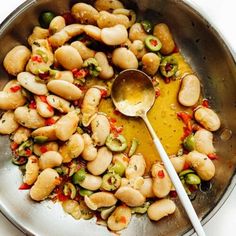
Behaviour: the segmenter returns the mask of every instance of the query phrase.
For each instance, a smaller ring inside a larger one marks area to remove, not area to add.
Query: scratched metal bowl
[[[204,95],[209,98],[210,103],[220,116],[222,123],[222,128],[215,133],[215,146],[220,157],[216,164],[216,175],[212,183],[212,189],[206,193],[198,193],[193,203],[195,209],[203,224],[209,220],[222,205],[229,195],[235,184],[236,142],[236,92],[236,71],[235,62],[227,46],[209,22],[204,19],[203,15],[183,1],[175,0],[138,0],[136,1],[127,1],[127,6],[134,9],[145,18],[157,22],[165,22],[170,26],[177,44],[186,59],[201,79]],[[112,235],[106,228],[95,224],[95,219],[88,221],[83,220],[77,221],[70,216],[64,213],[60,205],[47,201],[36,203],[29,199],[27,191],[19,191],[18,187],[21,183],[21,173],[17,166],[12,165],[8,137],[0,136],[0,210],[11,222],[28,235],[55,235],[59,236],[86,235]],[[17,44],[27,44],[27,37],[31,32],[34,26],[38,24],[38,14],[44,10],[50,10],[60,13],[67,11],[75,1],[63,0],[28,0],[13,12],[2,24],[0,30],[0,58],[1,62],[8,51]],[[122,235],[134,236],[181,235],[194,233],[182,206],[178,203],[178,209],[174,215],[163,219],[156,223],[152,222],[145,217],[133,217],[127,229],[123,231]],[[0,73],[0,87],[2,88],[9,78],[1,64]],[[233,135],[229,140],[221,140],[220,135],[226,128],[232,131]]]

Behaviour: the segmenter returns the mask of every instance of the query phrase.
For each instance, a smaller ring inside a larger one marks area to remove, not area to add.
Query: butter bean
[[[105,207],[109,207],[115,205],[117,201],[116,197],[111,193],[105,192],[98,192],[93,194],[89,197],[92,202],[97,206],[97,208]]]
[[[49,168],[53,168],[61,165],[62,163],[63,157],[60,155],[61,154],[55,151],[48,151],[44,153],[40,156],[39,161],[39,165],[41,170],[43,170]]]
[[[26,165],[26,169],[25,174],[23,178],[23,182],[29,185],[35,184],[33,183],[37,180],[39,173],[39,164],[38,159],[37,157],[32,155],[32,156],[29,157]]]
[[[149,178],[144,178],[144,182],[139,189],[139,190],[143,196],[147,198],[151,198],[155,197],[155,195],[153,191],[152,186],[153,183],[152,178],[148,177]]]
[[[99,176],[95,176],[90,174],[86,174],[85,179],[80,183],[78,184],[82,187],[89,190],[94,191],[98,190],[101,187],[102,183],[102,178]]]
[[[52,126],[47,126],[41,127],[33,131],[31,134],[32,137],[41,136],[47,137],[48,138],[47,141],[52,141],[57,140],[57,137],[55,131],[55,125],[50,125]]]
[[[154,53],[150,53],[152,52],[148,53],[147,53],[142,57],[143,71],[147,73],[147,74],[152,76],[156,74],[158,70],[160,64],[161,58],[157,55]]]
[[[145,39],[148,35],[144,30],[140,23],[136,23],[132,25],[129,32],[129,39],[133,42],[135,40],[141,40],[143,43]]]
[[[70,83],[73,83],[74,81],[73,75],[71,71],[57,71],[55,77],[56,80],[62,80],[66,81]]]
[[[97,156],[97,150],[93,144],[91,137],[86,133],[85,132],[82,136],[84,141],[84,149],[82,153],[82,156],[84,160],[89,161],[93,161]]]
[[[44,153],[41,151],[45,149],[47,151],[53,151],[57,152],[59,148],[57,143],[55,142],[47,142],[43,144],[34,144],[33,147],[33,151],[35,155],[40,156]]]
[[[32,33],[28,38],[28,42],[30,46],[31,45],[32,46],[35,41],[39,39],[46,39],[49,35],[49,30],[38,26],[35,26]]]
[[[58,110],[62,113],[67,113],[73,110],[74,110],[74,109],[73,105],[72,105],[66,100],[62,98],[55,95],[50,95],[48,96],[47,97],[47,101],[49,105]]]
[[[147,51],[144,44],[141,40],[135,40],[130,44],[129,48],[134,54],[137,58],[137,59],[141,59],[147,52]]]
[[[60,31],[61,30],[66,26],[65,19],[61,16],[57,16],[55,17],[54,17],[50,23],[49,28],[49,30],[51,34],[55,34],[55,33]]]
[[[96,0],[94,4],[95,8],[99,11],[110,11],[116,9],[124,8],[124,6],[122,2],[117,0]]]
[[[54,111],[52,107],[51,107],[45,102],[43,102],[39,96],[34,96],[36,103],[37,108],[36,109],[40,116],[41,116],[45,118],[52,117],[54,115]]]
[[[179,173],[184,169],[185,161],[185,155],[182,156],[172,157],[171,156],[170,160],[175,169],[177,173]]]
[[[30,137],[31,133],[30,129],[20,126],[15,132],[13,135],[13,141],[18,144],[20,144],[24,142]]]
[[[19,125],[15,119],[14,112],[12,111],[8,111],[4,113],[0,120],[0,134],[10,134],[17,130],[17,129],[19,126]]]
[[[98,27],[91,25],[85,25],[84,28],[84,32],[89,36],[94,39],[98,41],[101,41],[101,29]]]
[[[81,56],[83,60],[85,60],[89,58],[94,58],[95,54],[95,51],[91,49],[90,49],[83,43],[79,41],[76,41],[72,43],[71,46],[75,48],[79,53]]]

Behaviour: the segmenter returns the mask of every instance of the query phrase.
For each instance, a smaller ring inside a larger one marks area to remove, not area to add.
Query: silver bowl
[[[235,172],[236,162],[236,92],[236,71],[235,62],[226,44],[210,24],[205,20],[203,16],[184,1],[174,0],[138,0],[136,1],[125,1],[127,7],[132,8],[145,18],[157,22],[165,22],[170,26],[177,44],[187,61],[200,78],[203,86],[204,94],[210,101],[211,106],[218,112],[222,122],[222,128],[215,133],[215,145],[220,158],[215,162],[217,171],[212,183],[212,189],[207,192],[199,192],[192,203],[204,225],[222,205],[229,195],[236,182]],[[112,235],[106,228],[95,224],[95,219],[88,221],[76,221],[70,216],[65,214],[60,205],[47,201],[40,203],[35,203],[29,199],[27,191],[19,191],[18,188],[21,183],[21,171],[10,162],[11,156],[8,137],[0,136],[0,210],[11,222],[28,235],[47,235],[68,236],[77,234],[90,235]],[[27,36],[31,33],[33,26],[38,24],[38,16],[42,10],[51,10],[60,14],[69,10],[71,5],[78,1],[60,0],[28,0],[19,7],[0,25],[0,62],[12,47],[18,44],[27,44]],[[152,222],[145,217],[133,217],[129,227],[121,234],[130,236],[145,235],[151,236],[158,235],[180,235],[193,233],[190,222],[181,205],[177,203],[179,207],[175,214],[156,223]],[[1,89],[9,78],[1,64],[0,71],[1,80],[0,85]],[[221,134],[226,129],[231,130],[233,135],[229,140],[221,140]]]

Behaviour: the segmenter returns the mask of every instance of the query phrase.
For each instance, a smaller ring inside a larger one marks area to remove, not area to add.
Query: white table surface
[[[230,46],[232,50],[236,53],[236,29],[235,25],[236,21],[236,0],[188,0],[191,2],[198,5],[198,6],[203,12],[207,14],[207,18],[215,27],[221,34]],[[235,230],[236,226],[236,188],[235,188],[226,202],[216,214],[204,227],[205,232],[209,236],[235,236],[236,234]],[[23,236],[23,234],[17,229],[6,219],[0,214],[0,236]],[[0,22],[13,10],[25,0],[8,0],[6,1],[2,0],[0,3]]]

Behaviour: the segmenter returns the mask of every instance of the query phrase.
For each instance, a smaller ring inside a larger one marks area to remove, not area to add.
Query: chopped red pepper
[[[41,154],[42,153],[44,153],[48,151],[48,148],[47,147],[43,145],[43,146],[40,147]]]
[[[185,112],[178,112],[177,115],[183,122],[186,126],[185,128],[184,126],[184,136],[183,138],[187,137],[190,133],[191,135],[192,130],[191,119],[192,119],[192,115],[189,114]]]
[[[66,12],[62,14],[62,16],[65,20],[67,26],[68,25],[75,23],[76,21],[72,14],[70,12]]]
[[[158,41],[153,39],[151,41],[150,39],[150,43],[154,46],[157,46],[158,42]]]
[[[196,124],[193,124],[192,126],[192,130],[195,131],[197,131],[203,129],[200,125]]]
[[[125,224],[126,224],[127,220],[125,216],[121,216],[119,222]]]
[[[53,118],[49,118],[45,120],[45,124],[46,126],[50,126],[56,123],[56,122]]]
[[[88,75],[88,70],[86,69],[80,69],[74,68],[76,69],[72,69],[73,76],[76,78],[82,78],[86,77],[87,73]]]
[[[13,150],[13,151],[17,149],[19,145],[15,142],[11,142],[11,146],[10,144],[11,150]]]
[[[108,93],[106,89],[102,89],[100,90],[101,92],[101,97],[103,98],[107,97]]]
[[[166,72],[168,72],[172,70],[173,69],[173,65],[169,63],[167,63],[165,67]]]
[[[39,63],[43,62],[43,61],[42,57],[38,55],[35,55],[31,57],[31,60],[34,62],[38,62]]]
[[[189,169],[190,167],[190,166],[186,161],[184,164],[183,170]]]
[[[170,83],[170,78],[169,77],[165,77],[164,80],[166,84]]]
[[[113,124],[117,122],[116,118],[110,117],[109,120],[110,124],[113,123]]]
[[[31,188],[31,185],[29,185],[25,183],[23,183],[23,185],[22,183],[18,189],[21,190],[27,190]]]
[[[161,92],[160,94],[160,89],[156,89],[155,92],[155,96],[156,98],[160,96]]]
[[[169,197],[176,198],[177,196],[177,192],[175,191],[170,191],[169,195],[171,196]]]
[[[202,106],[207,107],[205,108],[209,108],[209,101],[207,99],[203,99],[202,102]]]
[[[214,153],[209,154],[207,155],[209,159],[213,160],[218,159],[218,156]]]
[[[179,51],[179,49],[176,43],[175,46],[172,52],[173,53],[178,53]]]
[[[41,95],[39,97],[42,102],[47,103],[47,96]]]
[[[54,110],[52,106],[48,105],[47,104],[47,109],[51,112],[55,111]]]
[[[30,109],[36,109],[37,108],[36,103],[34,100],[31,100],[29,106]]]
[[[14,93],[15,93],[20,90],[21,90],[21,86],[17,85],[10,88],[10,90]]]
[[[119,110],[118,109],[114,109],[113,112],[115,115],[120,115],[121,114]]]
[[[33,152],[29,149],[26,149],[25,152],[27,156],[30,156],[32,153]]]
[[[159,170],[161,171],[158,171],[157,176],[161,178],[161,179],[165,177],[165,174],[163,170]]]

